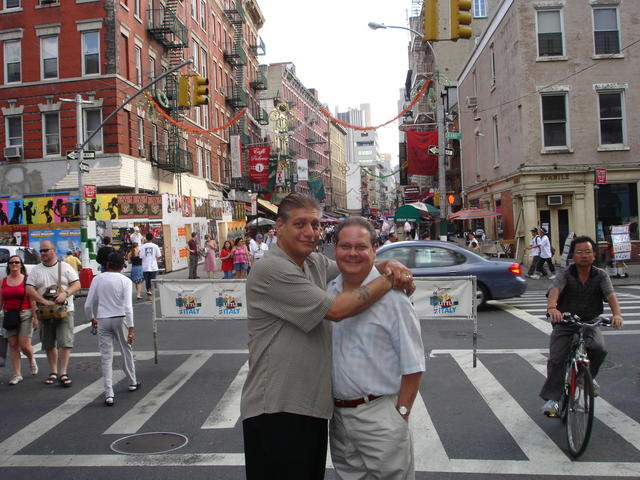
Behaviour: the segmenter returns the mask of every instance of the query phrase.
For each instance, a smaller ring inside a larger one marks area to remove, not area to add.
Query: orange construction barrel
[[[93,276],[94,278],[93,270],[90,268],[84,268],[80,270],[79,275],[80,282],[81,286],[81,288],[89,288],[92,282]]]

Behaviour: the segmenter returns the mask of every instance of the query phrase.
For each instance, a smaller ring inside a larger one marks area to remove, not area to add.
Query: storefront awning
[[[413,203],[404,205],[397,210],[394,215],[394,220],[396,223],[409,221],[410,222],[422,222],[426,217],[435,216],[439,216],[440,212],[439,210],[431,205],[420,202]]]
[[[272,203],[267,200],[258,198],[257,203],[263,208],[274,215],[277,215],[278,211],[278,207]]]

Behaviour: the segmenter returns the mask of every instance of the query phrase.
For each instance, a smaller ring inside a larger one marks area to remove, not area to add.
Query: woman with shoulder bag
[[[11,256],[7,263],[7,276],[2,281],[0,292],[0,302],[4,315],[3,326],[7,339],[13,367],[13,378],[8,382],[11,386],[16,385],[23,380],[21,373],[21,351],[26,355],[29,361],[32,375],[37,375],[38,369],[31,344],[32,332],[39,327],[36,314],[35,301],[30,299],[26,292],[26,270],[21,258],[17,256]]]

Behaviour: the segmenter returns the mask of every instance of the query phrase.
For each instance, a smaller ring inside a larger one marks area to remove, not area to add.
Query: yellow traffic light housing
[[[473,18],[471,11],[472,7],[472,0],[450,0],[451,12],[451,16],[450,20],[451,26],[451,40],[457,41],[460,38],[469,39],[472,35],[472,30],[470,26]]]
[[[194,82],[192,100],[192,106],[208,105],[208,97],[209,92],[208,87],[209,82],[207,78],[204,78],[197,75],[194,78]]]
[[[177,96],[178,96],[177,102],[179,107],[191,107],[190,82],[190,77],[187,75],[180,75],[178,82]]]
[[[423,41],[435,41],[439,40],[438,35],[439,30],[438,19],[438,0],[425,0],[423,4],[423,10],[422,14],[423,18]]]

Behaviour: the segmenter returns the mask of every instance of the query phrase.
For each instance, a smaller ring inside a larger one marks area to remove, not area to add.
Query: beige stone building
[[[466,205],[488,207],[502,213],[495,222],[485,221],[485,227],[490,238],[514,239],[521,247],[531,226],[542,225],[548,229],[553,244],[559,255],[568,233],[587,234],[604,241],[611,225],[630,224],[632,239],[637,240],[640,133],[640,83],[640,51],[636,45],[640,38],[640,2],[625,0],[549,0],[545,1],[503,0],[458,78],[459,91],[463,187]],[[595,188],[596,169],[606,169],[606,183]]]
[[[331,177],[330,202],[329,201],[330,208],[339,213],[348,213],[347,208],[347,198],[346,175],[347,169],[346,150],[345,152],[347,133],[346,129],[334,121],[330,121],[329,126],[330,156],[331,167],[330,172]]]

